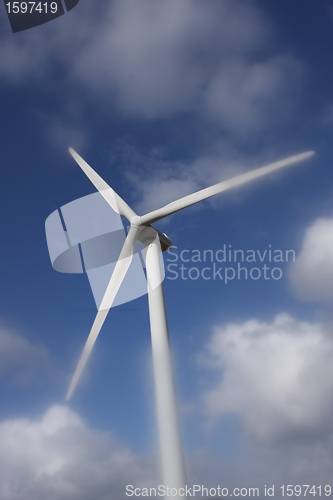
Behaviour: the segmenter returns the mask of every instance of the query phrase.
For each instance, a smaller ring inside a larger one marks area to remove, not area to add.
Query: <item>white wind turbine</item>
[[[87,176],[114,211],[123,216],[130,222],[130,228],[109,282],[67,393],[66,400],[69,400],[72,395],[99,333],[132,261],[135,243],[138,239],[145,245],[148,294],[156,399],[158,424],[164,485],[179,489],[186,485],[185,467],[182,449],[171,357],[168,328],[160,262],[160,253],[171,247],[172,243],[167,236],[157,230],[151,224],[180,210],[227,190],[248,182],[277,170],[297,163],[313,155],[312,151],[299,154],[237,176],[231,179],[193,193],[145,215],[139,217],[127,204],[74,150],[70,148],[70,153]],[[181,498],[176,495],[172,498]]]

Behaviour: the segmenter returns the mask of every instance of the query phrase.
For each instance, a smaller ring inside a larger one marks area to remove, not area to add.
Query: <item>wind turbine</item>
[[[149,309],[157,411],[163,478],[164,484],[179,489],[186,485],[185,465],[183,456],[170,348],[160,260],[160,254],[172,246],[172,243],[166,235],[159,232],[151,224],[187,207],[227,190],[246,183],[275,171],[295,164],[313,155],[313,151],[307,152],[293,156],[245,173],[201,190],[177,200],[142,216],[137,215],[128,205],[71,147],[69,151],[80,167],[114,211],[126,218],[131,225],[90,332],[68,390],[66,400],[68,401],[72,395],[99,333],[132,261],[136,240],[142,241],[146,250],[146,265]]]

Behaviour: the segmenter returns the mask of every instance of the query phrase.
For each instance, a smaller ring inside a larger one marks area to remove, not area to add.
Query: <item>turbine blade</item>
[[[310,151],[287,158],[237,176],[231,179],[219,183],[201,190],[177,200],[161,208],[151,212],[141,217],[141,224],[148,225],[185,208],[215,195],[219,193],[248,182],[272,172],[299,162],[313,155],[314,151]]]
[[[128,234],[109,282],[105,293],[90,332],[71,382],[66,397],[66,402],[70,399],[85,366],[93,347],[99,333],[121,285],[124,279],[132,260],[135,243],[141,229],[135,227],[131,227]]]
[[[97,189],[113,209],[116,212],[126,217],[130,221],[132,217],[134,217],[137,215],[117,193],[98,175],[82,157],[71,148],[69,148],[69,152],[80,167]]]

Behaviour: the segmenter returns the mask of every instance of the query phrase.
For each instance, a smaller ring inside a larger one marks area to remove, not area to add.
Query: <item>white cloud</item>
[[[332,301],[333,297],[333,219],[329,218],[319,218],[306,230],[302,245],[302,248],[296,260],[289,269],[289,277],[292,289],[298,297],[305,300],[322,301]]]
[[[34,28],[34,36],[29,33],[7,38],[0,54],[0,76],[22,84],[30,78],[39,78],[41,82],[55,63],[60,69],[55,83],[70,95],[79,89],[88,88],[96,104],[102,101],[104,107],[116,108],[120,113],[146,119],[156,119],[173,117],[183,113],[190,113],[213,121],[232,133],[243,137],[273,125],[291,106],[296,97],[295,90],[301,84],[302,64],[292,55],[280,54],[268,55],[268,49],[271,44],[273,29],[255,3],[246,4],[240,1],[206,2],[167,0],[156,2],[145,0],[138,2],[124,0],[111,2],[103,7],[103,15],[92,15],[91,6],[80,5],[72,13],[52,22],[54,32],[42,34],[45,28]]]
[[[29,382],[36,377],[41,370],[45,373],[49,371],[49,359],[47,351],[44,347],[35,345],[21,335],[2,328],[0,330],[0,377],[17,383],[24,384]]]
[[[151,485],[154,468],[144,456],[136,456],[128,449],[116,441],[110,432],[102,432],[89,428],[77,414],[63,406],[52,406],[40,420],[24,419],[12,419],[0,423],[0,496],[2,500],[45,500],[68,500],[72,499],[89,500],[96,498],[103,500],[114,498],[120,499],[125,498],[125,484]]]
[[[196,112],[222,124],[225,128],[237,134],[253,133],[277,119],[284,107],[282,103],[287,99],[289,109],[291,103],[288,96],[300,82],[301,65],[294,57],[282,55],[270,58],[263,55],[258,56],[258,48],[263,50],[270,37],[269,25],[254,4],[250,6],[240,2],[229,2],[204,4],[188,0],[179,3],[175,0],[163,1],[156,4],[145,0],[135,3],[126,1],[114,2],[98,35],[88,44],[76,60],[74,72],[79,79],[96,91],[103,91],[114,98],[114,105],[123,113],[149,119],[156,118],[167,118],[183,112]]]
[[[208,416],[213,420],[228,414],[238,414],[249,437],[265,441],[284,438],[299,440],[301,436],[311,439],[331,427],[331,417],[333,394],[333,340],[325,335],[324,327],[320,325],[297,321],[286,314],[279,314],[271,324],[253,320],[240,324],[228,324],[225,328],[217,327],[208,346],[206,361],[220,373],[220,380],[213,389],[208,390],[204,396]]]
[[[265,39],[266,29],[261,25],[258,11],[239,4],[236,8],[232,2],[225,2],[222,6],[217,3],[211,3],[209,7],[200,3],[187,0],[180,3],[174,0],[152,3],[146,0],[136,3],[125,1],[112,3],[104,23],[100,28],[99,36],[95,37],[81,54],[75,69],[78,75],[94,89],[114,90],[116,107],[126,113],[133,113],[145,118],[168,117],[180,112],[196,109],[210,73],[216,71],[215,67],[220,65],[218,59],[227,51],[233,53],[246,52],[257,47]],[[236,24],[239,32],[233,30]]]
[[[100,500],[125,499],[125,484],[132,484],[138,487],[156,486],[156,460],[143,454],[134,454],[131,450],[115,439],[111,432],[100,431],[90,427],[77,413],[62,405],[54,405],[48,409],[40,419],[15,418],[0,422],[0,500],[84,500],[95,498]],[[189,476],[189,484],[204,484],[208,486],[216,486],[221,483],[227,487],[257,486],[263,489],[264,484],[286,481],[293,484],[306,483],[326,484],[330,477],[332,465],[332,441],[327,439],[324,447],[321,443],[288,445],[287,449],[279,443],[274,447],[256,446],[243,451],[241,455],[234,456],[229,454],[217,456],[212,451],[198,450],[192,455],[187,457]]]
[[[77,413],[62,405],[56,405],[49,408],[40,419],[16,418],[0,422],[0,500],[90,500],[95,497],[100,500],[125,499],[125,484],[132,484],[138,487],[156,486],[156,459],[140,454],[135,454],[114,438],[111,432],[99,431],[88,426]],[[309,482],[324,485],[329,480],[332,466],[332,444],[329,439],[326,446],[311,443],[310,446],[297,445],[286,449],[280,446],[251,448],[243,451],[241,456],[224,455],[216,456],[212,451],[198,450],[192,455],[187,457],[189,484],[204,484],[208,486],[216,486],[222,483],[225,487],[257,486],[263,489],[263,485],[269,482]]]

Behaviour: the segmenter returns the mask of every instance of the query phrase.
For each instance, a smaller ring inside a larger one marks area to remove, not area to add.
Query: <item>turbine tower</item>
[[[160,263],[161,253],[171,247],[172,243],[167,236],[161,233],[151,225],[153,223],[194,204],[227,190],[249,182],[279,169],[293,165],[313,155],[312,151],[293,156],[245,173],[189,195],[142,216],[137,215],[128,205],[74,150],[70,148],[71,155],[114,211],[127,219],[131,225],[90,332],[68,390],[66,400],[70,399],[88,359],[99,333],[132,261],[136,240],[141,241],[145,247],[148,295],[156,400],[163,480],[164,485],[178,490],[186,485],[185,463],[183,455],[170,348],[168,328]],[[180,500],[181,496],[172,495],[172,497]]]

